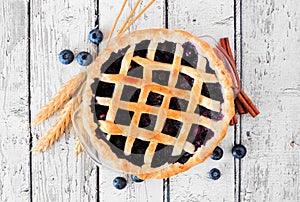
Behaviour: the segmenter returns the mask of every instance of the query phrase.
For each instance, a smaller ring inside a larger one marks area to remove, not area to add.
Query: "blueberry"
[[[216,180],[220,178],[221,174],[219,169],[215,168],[211,169],[209,173],[209,177],[213,180]]]
[[[126,179],[122,177],[116,177],[113,181],[113,186],[117,189],[122,189],[126,187],[127,183]]]
[[[143,180],[139,179],[137,176],[133,175],[131,175],[131,179],[135,182],[143,182]]]
[[[222,158],[223,154],[223,151],[218,145],[214,150],[211,156],[211,159],[216,160],[220,160]]]
[[[93,59],[90,53],[86,52],[82,52],[78,53],[78,54],[76,58],[78,63],[83,66],[87,66],[91,64]]]
[[[59,61],[63,64],[69,64],[74,60],[74,56],[73,52],[67,49],[63,50],[59,53]]]
[[[237,145],[235,145],[232,149],[232,154],[235,158],[240,159],[241,159],[246,155],[247,151],[245,147],[243,145],[239,144]]]
[[[103,39],[103,34],[98,28],[94,28],[96,29],[91,30],[88,36],[89,40],[93,43],[97,45],[101,44],[100,43]]]

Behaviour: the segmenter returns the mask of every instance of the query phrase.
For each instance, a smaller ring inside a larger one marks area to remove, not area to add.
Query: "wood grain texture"
[[[254,120],[248,116],[242,117],[242,125],[241,129],[242,141],[248,149],[248,154],[246,158],[242,160],[241,172],[241,201],[249,201],[253,202],[260,201],[300,201],[300,180],[299,176],[300,168],[300,160],[299,156],[300,148],[296,143],[293,148],[290,142],[300,143],[300,114],[300,70],[299,66],[300,52],[299,24],[300,20],[299,10],[300,6],[300,2],[296,0],[288,1],[273,0],[267,1],[256,0],[243,2],[242,7],[242,67],[243,87],[249,94],[260,108],[261,114]]]
[[[2,1],[0,7],[0,23],[1,27],[0,32],[0,116],[0,127],[1,131],[0,140],[0,201],[28,201],[30,198],[30,193],[29,186],[30,182],[29,175],[29,147],[28,145],[30,137],[29,133],[28,80],[28,59],[27,55],[28,49],[27,43],[28,29],[27,0],[17,0],[15,1]]]
[[[147,201],[150,202],[154,202],[163,201],[163,181],[155,179],[140,183],[133,183],[129,175],[125,175],[121,173],[113,171],[109,169],[104,166],[100,166],[100,179],[99,177],[100,184],[99,188],[100,194],[100,201],[105,202],[109,201],[113,202],[126,201],[130,202],[134,201],[141,202]],[[141,29],[151,28],[156,27],[164,27],[164,1],[156,1],[151,7],[129,30],[130,31]],[[101,30],[103,30],[105,38],[107,38],[110,32],[115,19],[118,14],[122,4],[123,0],[109,1],[100,0],[99,3],[100,13],[99,11],[100,18],[99,25]],[[121,18],[116,28],[115,33],[120,29],[125,21],[131,10],[134,6],[136,1],[134,0],[128,0],[125,9]],[[112,184],[113,179],[118,176],[123,176],[128,180],[128,184],[126,188],[122,190],[118,190],[114,188]],[[149,1],[142,1],[141,5],[137,8],[136,13],[137,14],[146,6]],[[105,46],[105,42],[101,46],[101,50]]]
[[[71,128],[48,150],[42,154],[30,154],[30,131],[33,135],[33,145],[55,123],[57,116],[30,130],[29,122],[42,106],[46,104],[66,81],[83,69],[75,61],[70,65],[62,65],[58,60],[58,52],[67,48],[74,52],[87,51],[96,56],[98,48],[87,40],[88,33],[95,25],[99,13],[99,26],[106,38],[123,0],[108,1],[104,0],[42,0],[3,0],[0,6],[0,122],[1,135],[0,142],[0,201],[100,201],[104,202],[125,201],[175,202],[186,201],[244,201],[255,202],[300,201],[300,126],[300,70],[299,65],[300,55],[299,14],[300,4],[299,0],[283,1],[279,0],[229,1],[211,1],[207,0],[191,1],[178,0],[174,1],[157,0],[153,6],[129,30],[167,26],[171,29],[183,29],[197,36],[210,35],[217,39],[226,36],[230,38],[243,84],[243,88],[262,112],[255,120],[247,114],[242,116],[237,126],[229,129],[227,136],[220,145],[224,151],[224,157],[219,161],[208,160],[204,163],[167,180],[151,180],[141,183],[133,183],[129,176],[101,166],[99,176],[96,166],[84,152],[76,160],[75,153],[75,135]],[[242,142],[247,148],[247,156],[241,160],[234,160],[231,154],[232,144]],[[118,176],[125,176],[128,180],[128,186],[123,190],[113,189],[112,180]],[[208,178],[208,171],[214,167],[219,168],[222,174],[219,180],[213,181]],[[128,0],[123,16],[128,15],[136,0]],[[138,11],[150,1],[144,0]],[[122,17],[116,31],[126,19]],[[164,12],[168,2],[168,13]],[[100,47],[100,52],[104,47],[104,42]],[[238,134],[234,137],[234,128]]]
[[[177,1],[169,1],[168,17],[169,21],[169,28],[173,30],[176,29],[181,29],[190,32],[196,36],[209,35],[213,37],[217,40],[222,37],[230,37],[231,40],[233,40],[233,24],[234,18],[233,1],[228,1],[224,0],[216,2],[216,1],[203,0],[199,1],[191,1],[187,2],[183,0],[179,0]]]
[[[70,0],[64,1],[54,1],[46,0],[44,1],[32,0],[30,5],[31,9],[31,73],[30,77],[31,81],[32,111],[33,117],[38,110],[50,100],[64,83],[83,68],[78,65],[76,60],[69,65],[62,65],[58,60],[58,55],[61,50],[66,49],[72,50],[75,54],[81,51],[87,51],[95,55],[96,48],[88,41],[87,35],[94,25],[95,19],[95,5],[93,0],[87,1]],[[76,160],[75,153],[75,133],[69,128],[63,136],[48,150],[41,154],[33,154],[32,171],[33,197],[33,201],[95,201],[97,197],[96,172],[96,166],[84,153]],[[33,129],[34,143],[55,123],[57,116],[55,116],[43,124]]]
[[[231,154],[231,150],[233,143],[234,132],[232,127],[230,127],[226,137],[219,146],[224,150],[224,155],[222,159],[217,161],[210,159],[199,165],[194,167],[186,172],[170,178],[170,201],[196,201],[234,201],[234,161]],[[234,23],[233,18],[234,15],[233,2],[223,1],[216,2],[207,0],[201,1],[192,1],[187,4],[185,0],[179,0],[170,2],[168,11],[169,15],[169,29],[182,29],[188,31],[196,36],[209,35],[213,37],[217,40],[222,37],[229,37],[232,45],[234,33],[233,24]],[[209,179],[208,172],[215,167],[221,171],[222,175],[220,179],[216,181]]]

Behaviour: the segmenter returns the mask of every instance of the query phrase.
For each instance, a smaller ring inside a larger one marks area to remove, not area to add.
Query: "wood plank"
[[[299,187],[300,183],[299,175],[300,169],[300,162],[299,155],[300,147],[296,144],[300,142],[299,130],[300,116],[300,88],[299,84],[300,73],[299,64],[300,46],[298,25],[300,21],[299,10],[300,6],[300,2],[296,0],[288,1],[273,0],[269,1],[261,1],[257,0],[249,2],[243,2],[242,7],[242,65],[243,85],[245,90],[258,106],[262,113],[254,120],[249,116],[244,116],[242,120],[242,128],[241,132],[243,144],[247,147],[248,151],[246,158],[242,160],[242,168],[241,201],[300,201]],[[296,142],[292,148],[291,144],[292,141]]]
[[[0,86],[0,127],[1,131],[0,146],[0,201],[30,201],[29,156],[29,143],[30,135],[29,130],[28,83],[28,48],[27,44],[28,28],[27,0],[17,0],[15,1],[2,1],[0,8],[0,22],[1,26],[0,33]]]
[[[234,201],[234,161],[231,152],[234,138],[234,132],[233,127],[230,127],[225,138],[220,145],[224,152],[223,158],[219,161],[215,161],[211,159],[207,159],[204,163],[194,167],[186,172],[170,178],[170,201]],[[234,19],[234,15],[233,2],[228,3],[228,1],[222,0],[217,3],[213,1],[190,1],[187,3],[183,0],[178,0],[176,1],[169,1],[168,17],[170,29],[180,29],[188,31],[196,36],[210,35],[217,40],[222,37],[229,37],[229,38],[233,47],[233,41],[234,31],[233,27]],[[222,174],[220,179],[216,181],[209,179],[208,172],[215,167],[219,169]]]
[[[228,36],[232,40],[234,28],[233,26],[234,20],[233,6],[233,2],[229,2],[224,0],[216,2],[207,0],[203,1],[191,1],[187,2],[183,0],[177,1],[169,1],[168,18],[169,29],[179,29],[187,31],[191,33],[196,36],[209,35],[217,39]]]
[[[149,201],[153,201],[155,202],[163,200],[163,185],[162,180],[148,180],[144,182],[138,184],[131,181],[129,175],[125,175],[111,170],[103,166],[100,166],[100,179],[99,177],[100,185],[99,187],[100,191],[100,201],[106,202],[107,201]],[[163,12],[164,5],[164,1],[156,1],[152,6],[130,29],[130,31],[140,29],[150,28],[157,27],[164,27],[164,10]],[[121,7],[123,0],[109,1],[100,0],[99,3],[100,13],[99,11],[100,19],[100,27],[103,31],[106,39],[108,37],[114,21]],[[113,179],[118,176],[124,176],[128,179],[128,186],[123,190],[117,190],[112,186]],[[132,0],[129,0],[126,6],[122,17],[121,17],[115,33],[120,29],[127,16],[128,16],[136,1]],[[137,9],[137,14],[150,1],[142,1],[142,3]]]
[[[48,0],[43,1],[31,0],[31,6],[31,76],[32,114],[35,115],[41,107],[47,103],[56,93],[63,84],[74,75],[84,68],[79,66],[75,60],[72,64],[66,66],[61,64],[58,60],[58,53],[64,49],[69,49],[76,53],[83,51],[91,52],[95,57],[96,53],[96,48],[88,40],[87,35],[94,25],[95,19],[95,5],[94,0],[70,0],[62,1],[56,0],[52,1]],[[83,153],[77,160],[75,156],[75,133],[69,128],[63,136],[48,150],[42,154],[34,154],[32,166],[33,173],[32,185],[33,183],[33,201],[95,201],[98,195],[97,190],[97,174],[95,164]],[[55,116],[48,121],[33,129],[34,143],[55,123],[57,116]]]
[[[242,26],[241,22],[242,18],[241,7],[242,1],[238,0],[235,0],[234,3],[234,30],[234,43],[232,48],[234,49],[234,54],[236,66],[238,72],[242,83],[242,73],[241,69],[242,65],[242,57],[241,53],[242,49]],[[235,201],[241,201],[241,161],[243,160],[235,159],[234,160],[234,184],[235,182],[234,191],[234,197]],[[236,144],[240,144],[242,143],[241,138],[241,133],[240,129],[242,125],[241,124],[241,117],[246,116],[248,115],[237,115],[238,119],[238,123],[235,127],[234,146]]]

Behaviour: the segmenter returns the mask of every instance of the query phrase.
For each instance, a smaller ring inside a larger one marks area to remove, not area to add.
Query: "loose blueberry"
[[[126,179],[122,177],[116,177],[113,181],[113,186],[117,189],[122,189],[126,187],[127,183]]]
[[[211,169],[209,173],[209,177],[213,180],[216,180],[220,178],[221,174],[219,169],[215,168]]]
[[[235,158],[240,159],[241,159],[246,155],[247,151],[245,147],[243,145],[239,144],[237,145],[235,145],[232,149],[232,154]]]
[[[97,45],[101,44],[100,43],[103,39],[103,34],[98,28],[94,28],[96,29],[91,30],[88,36],[89,40],[93,43]]]
[[[63,64],[69,64],[74,60],[74,56],[73,52],[67,49],[63,50],[59,53],[59,61]]]
[[[131,179],[135,182],[139,182],[137,183],[142,182],[144,181],[140,179],[136,176],[134,175],[133,175],[131,175]]]
[[[220,160],[222,158],[223,154],[223,151],[218,145],[214,150],[211,156],[211,159],[216,160]]]
[[[93,59],[90,53],[86,52],[82,52],[78,53],[78,54],[76,58],[78,63],[83,66],[87,66],[91,64]]]

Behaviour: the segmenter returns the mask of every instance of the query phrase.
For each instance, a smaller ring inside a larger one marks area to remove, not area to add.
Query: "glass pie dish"
[[[196,37],[187,32],[162,29],[150,29],[136,31],[130,34],[117,38],[100,53],[96,60],[86,71],[86,79],[75,96],[82,96],[82,102],[74,113],[72,119],[73,125],[84,150],[97,163],[119,171],[136,175],[141,179],[156,178],[166,178],[184,171],[204,161],[213,151],[226,134],[228,125],[235,112],[234,105],[234,99],[240,88],[238,79],[232,67],[232,62],[224,50],[210,36]]]

